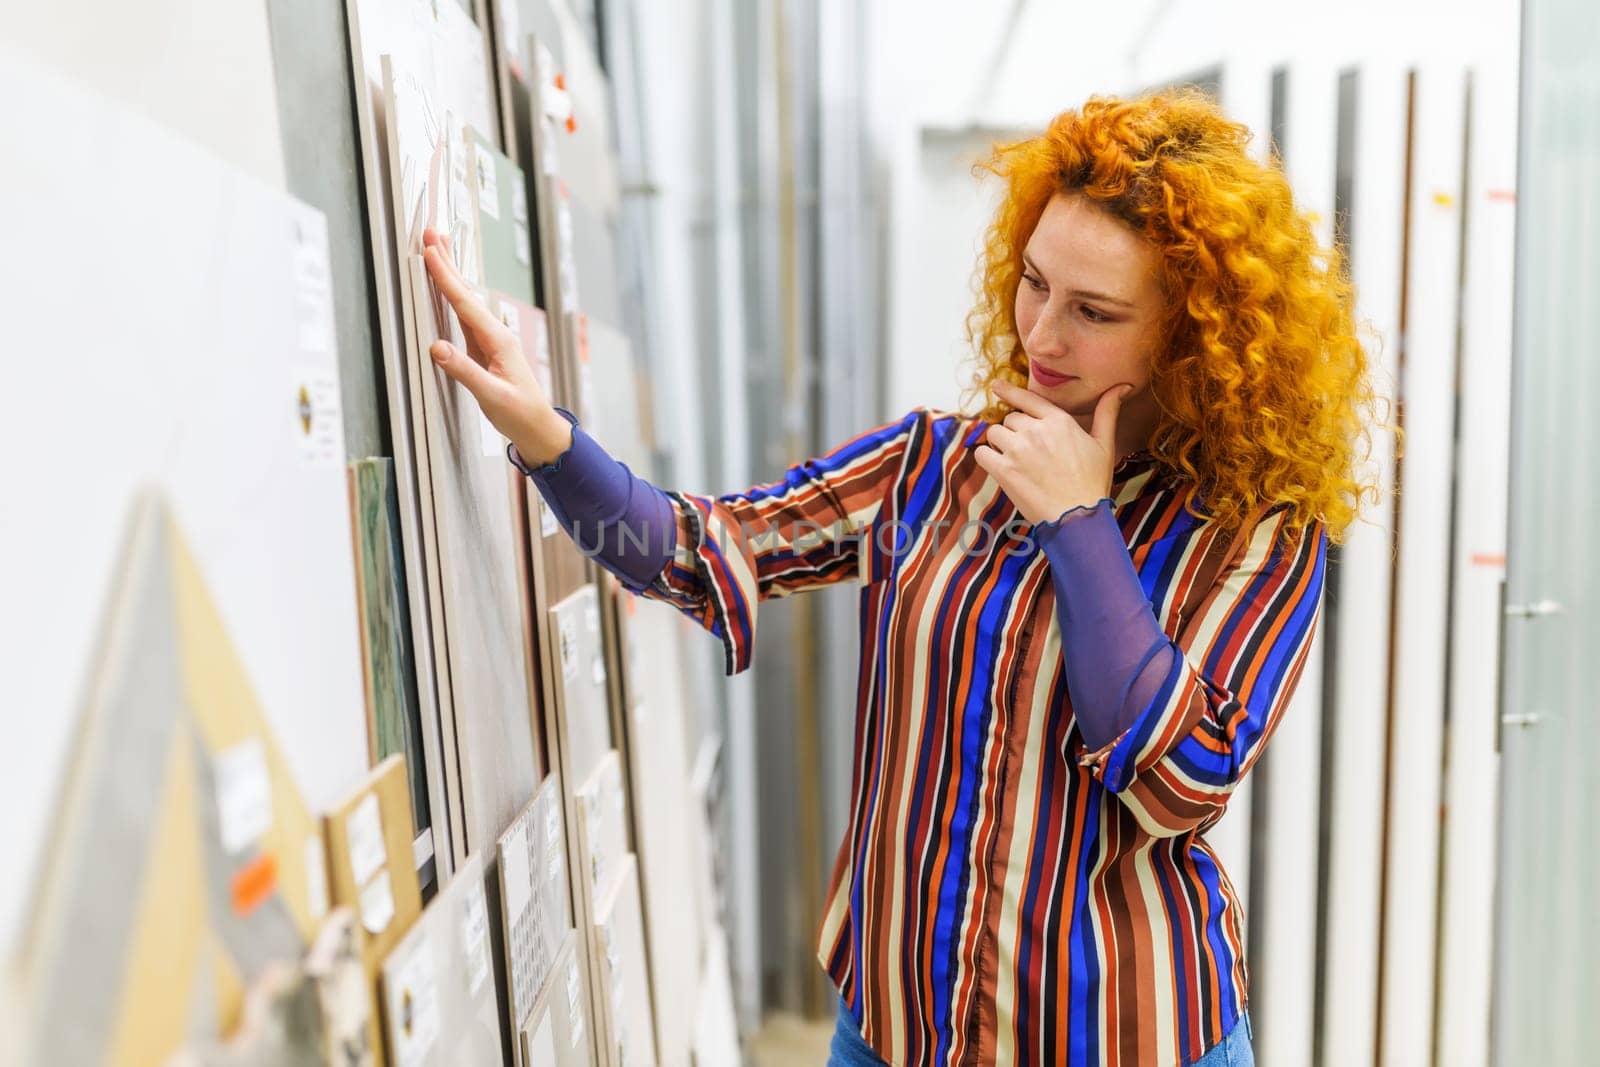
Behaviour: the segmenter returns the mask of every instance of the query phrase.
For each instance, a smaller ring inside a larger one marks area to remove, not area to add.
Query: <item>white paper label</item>
[[[389,874],[386,869],[379,872],[378,876],[360,892],[360,907],[363,926],[371,933],[377,934],[385,930],[393,919],[395,914],[394,902]]]
[[[470,994],[476,997],[490,973],[490,964],[487,933],[488,929],[485,899],[481,883],[469,890],[464,909],[462,935],[466,953]]]
[[[592,660],[592,676],[593,684],[597,687],[603,687],[606,681],[607,675],[603,656],[597,653]]]
[[[480,146],[474,145],[472,151],[472,159],[475,169],[479,210],[483,214],[496,219],[500,217],[496,161],[492,153],[485,150]]]
[[[349,859],[354,880],[359,885],[366,885],[373,875],[386,865],[386,852],[378,796],[370,792],[356,807],[347,820],[346,831],[348,839]]]
[[[525,835],[516,835],[507,848],[503,850],[501,858],[506,897],[506,912],[512,923],[530,905],[532,879]]]
[[[547,878],[550,883],[554,884],[558,882],[562,874],[562,856],[558,853],[550,856],[547,867]]]
[[[432,940],[425,936],[417,940],[414,950],[396,975],[401,992],[395,1057],[399,1067],[410,1067],[423,1063],[440,1035],[440,1011],[438,999],[436,970]]]
[[[525,189],[519,187],[514,189],[511,197],[513,221],[526,225],[529,221],[528,206],[527,198]],[[515,5],[502,5],[506,7]]]
[[[317,465],[342,464],[344,456],[341,401],[338,381],[335,373],[327,368],[301,367],[291,371],[286,403],[298,452],[303,461]]]
[[[517,222],[514,227],[514,249],[517,261],[525,266],[531,266],[531,240],[528,228],[525,223]]]
[[[538,503],[540,518],[540,527],[541,537],[548,537],[557,533],[560,529],[557,518],[541,493]]]
[[[324,844],[320,836],[312,835],[307,838],[304,845],[304,853],[310,915],[313,920],[321,919],[328,911],[329,903]]]
[[[330,264],[325,220],[319,215],[309,214],[294,220],[294,273],[298,343],[302,354],[323,355],[333,352],[335,344]]]
[[[272,827],[271,787],[264,746],[259,738],[250,738],[221,753],[216,759],[214,772],[221,834],[224,847],[229,854],[238,854],[251,847]]]
[[[558,844],[560,825],[559,812],[553,800],[546,812],[546,831],[547,847],[552,849]]]
[[[585,604],[585,623],[589,633],[598,633],[600,628],[600,616],[598,605],[591,599]]]

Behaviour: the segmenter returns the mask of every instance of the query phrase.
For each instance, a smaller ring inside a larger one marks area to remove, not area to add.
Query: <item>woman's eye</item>
[[[1032,275],[1025,272],[1022,277],[1025,283],[1035,290],[1042,290],[1044,286],[1041,280]]]
[[[1090,321],[1095,322],[1104,322],[1109,321],[1109,317],[1091,307],[1085,306],[1082,310],[1083,315]]]

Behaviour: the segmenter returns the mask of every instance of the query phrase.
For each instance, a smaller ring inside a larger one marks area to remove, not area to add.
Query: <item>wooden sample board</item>
[[[356,915],[362,934],[362,952],[369,994],[377,1004],[377,987],[385,959],[416,920],[421,911],[421,897],[412,853],[409,793],[404,762],[400,756],[390,756],[370,773],[365,781],[324,817],[329,897],[336,906],[349,907]],[[372,1012],[372,1038],[376,1064],[384,1063],[377,1011]]]
[[[494,975],[492,941],[495,935],[488,913],[481,859],[474,855],[455,872],[456,876],[433,900],[384,961],[382,975],[383,1028],[390,1063],[403,1067],[453,1067],[457,1064],[496,1064],[503,1056],[503,1018]]]

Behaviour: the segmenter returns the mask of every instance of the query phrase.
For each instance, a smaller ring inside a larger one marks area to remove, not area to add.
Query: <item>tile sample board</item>
[[[520,1029],[554,971],[555,961],[572,923],[563,808],[558,779],[553,774],[500,838],[497,850],[502,942],[507,954],[508,1020],[514,1033]]]
[[[349,486],[353,523],[369,738],[369,757],[374,764],[395,753],[406,758],[414,828],[423,836],[429,823],[430,801],[410,635],[393,461],[385,456],[354,461],[349,464]],[[424,851],[432,853],[431,836]]]
[[[493,936],[485,891],[482,861],[476,855],[457,869],[451,881],[433,900],[384,961],[382,973],[383,1026],[389,1062],[397,1067],[453,1067],[457,1064],[497,1064],[502,1059],[502,1013],[497,996],[492,947]]]
[[[576,796],[582,867],[590,879],[590,891],[597,900],[619,874],[624,858],[629,855],[627,822],[628,816],[622,762],[619,754],[613,750],[604,756],[589,778],[576,789]]]
[[[569,934],[556,958],[551,981],[540,996],[519,1035],[519,1053],[523,1067],[589,1067],[593,1062],[595,1029],[586,1017],[584,992],[588,985],[584,959],[579,951],[576,932]]]
[[[182,1044],[220,1037],[238,1022],[244,991],[275,962],[299,958],[327,907],[322,835],[301,794],[207,585],[164,497],[148,492],[137,498],[124,528],[117,580],[103,614],[97,659],[89,671],[87,707],[77,726],[72,765],[46,827],[51,845],[37,885],[22,954],[13,964],[26,1063],[161,1062]]]
[[[489,848],[539,783],[542,773],[535,724],[538,706],[530,682],[531,635],[524,628],[513,469],[505,458],[503,441],[485,419],[471,395],[441,372],[425,354],[432,341],[443,336],[465,347],[453,315],[441,311],[420,258],[411,257],[417,347],[408,354],[422,388],[422,415],[427,438],[437,550],[429,565],[436,569],[440,596],[437,606],[448,641],[441,646],[441,678],[449,677],[451,728],[459,761],[467,849]]]
[[[602,639],[598,593],[595,585],[589,584],[550,609],[557,648],[555,660],[562,690],[565,727],[566,767],[571,788],[585,781],[613,746],[607,697],[607,674]]]
[[[7,165],[8,190],[29,209],[18,214],[9,240],[29,253],[0,266],[5,291],[26,297],[12,337],[17,351],[45,354],[9,366],[0,446],[29,461],[7,467],[7,491],[28,505],[0,513],[0,646],[25,652],[7,661],[0,705],[23,710],[0,758],[0,826],[15,870],[40,870],[53,812],[99,658],[106,599],[120,579],[127,526],[137,493],[152,487],[164,496],[218,618],[218,640],[228,642],[258,730],[269,730],[286,779],[311,812],[327,806],[359,778],[368,765],[360,648],[326,239],[320,214],[240,173],[155,125],[0,46],[0,92],[29,104],[0,115],[4,143],[30,146]],[[17,953],[31,880],[11,877],[0,884],[0,958]],[[64,425],[58,399],[71,396],[73,426]],[[93,255],[84,255],[84,234],[94,234]]]
[[[593,964],[599,971],[598,987],[605,992],[609,1027],[609,1042],[600,1061],[631,1067],[651,1067],[657,1062],[651,992],[642,922],[637,863],[631,855],[626,858],[613,884],[596,902]]]
[[[506,293],[524,302],[534,298],[534,277],[532,231],[525,177],[516,163],[497,149],[492,141],[477,129],[469,128],[464,133],[474,219],[477,231],[475,245],[481,258],[480,278],[488,289]]]
[[[653,436],[645,409],[640,401],[639,370],[629,338],[609,321],[585,314],[580,335],[580,357],[586,365],[585,377],[590,388],[603,394],[600,402],[590,399],[591,421],[585,429],[606,447],[607,451],[641,477],[651,479],[654,473]]]
[[[492,128],[493,116],[483,35],[460,5],[419,0],[345,0],[355,89],[356,119],[376,295],[379,341],[382,357],[404,553],[421,721],[428,750],[441,754],[427,769],[434,802],[433,844],[444,869],[466,856],[459,789],[453,761],[442,757],[453,740],[444,736],[449,707],[439,708],[444,680],[437,676],[435,644],[443,641],[437,621],[437,573],[429,574],[428,561],[433,554],[430,487],[426,481],[425,443],[422,439],[420,386],[408,369],[406,338],[410,317],[406,275],[410,233],[404,199],[393,190],[405,187],[405,161],[391,155],[391,126],[400,120],[415,128],[411,116],[390,114],[383,57],[389,56],[417,90],[410,98],[444,109],[464,123]],[[425,114],[422,124],[425,141],[429,120]]]
[[[351,909],[358,920],[368,999],[377,1004],[377,988],[385,959],[416,920],[421,911],[421,898],[414,864],[406,772],[402,757],[392,755],[370,773],[367,780],[324,817],[329,894],[334,905]],[[375,1064],[385,1063],[377,1010],[372,1011],[370,1035]]]
[[[655,995],[658,1046],[662,1062],[688,1062],[707,938],[715,919],[715,880],[710,865],[710,841],[702,809],[691,787],[690,728],[683,650],[689,624],[673,607],[618,591],[623,600],[623,636],[626,649],[630,788],[652,982]]]
[[[330,901],[335,905],[354,909],[365,935],[364,959],[371,975],[381,974],[382,962],[421,912],[421,897],[411,855],[412,839],[404,758],[392,755],[371,771],[365,780],[324,817]]]

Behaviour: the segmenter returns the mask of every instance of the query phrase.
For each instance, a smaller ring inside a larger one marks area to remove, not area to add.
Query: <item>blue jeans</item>
[[[885,1063],[864,1040],[847,1004],[840,998],[835,1032],[831,1042],[828,1067],[886,1067]]]
[[[1193,1067],[1255,1067],[1252,1044],[1253,1032],[1247,1013],[1243,1013],[1235,1025],[1219,1044],[1213,1047],[1194,1063]]]
[[[885,1067],[885,1063],[864,1041],[847,1005],[841,999],[834,1035],[831,1042],[828,1067]],[[1253,1032],[1246,1012],[1219,1045],[1213,1046],[1192,1067],[1254,1067],[1252,1042]]]

